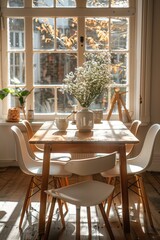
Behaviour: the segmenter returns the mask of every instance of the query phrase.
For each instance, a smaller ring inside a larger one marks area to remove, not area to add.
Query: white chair
[[[29,152],[33,158],[35,158],[37,160],[43,160],[43,156],[44,150],[43,148],[38,146],[34,144],[31,144],[27,145]],[[69,153],[51,153],[51,160],[67,161],[71,159],[71,154]],[[23,120],[22,123],[24,126],[26,130],[27,136],[27,140],[29,140],[34,134],[33,129],[29,121],[27,120]]]
[[[37,192],[41,189],[42,164],[42,162],[36,161],[29,154],[25,139],[20,129],[16,126],[12,126],[11,129],[13,133],[13,135],[15,139],[16,147],[17,159],[20,169],[26,174],[32,176],[26,194],[20,219],[19,228],[21,228],[25,212],[26,212],[30,203],[30,197],[34,195],[33,190],[36,186]],[[55,186],[61,186],[61,179],[64,179],[71,176],[71,172],[70,174],[64,167],[66,163],[61,161],[56,160],[51,162],[50,167],[50,173],[49,173],[52,178],[52,180],[55,180]],[[64,224],[64,218],[62,212],[62,207],[59,201],[60,215],[61,213],[62,224]]]
[[[130,128],[129,129],[132,133],[133,134],[136,136],[137,136],[138,131],[141,124],[141,121],[139,120],[134,120],[131,124]],[[126,144],[126,156],[130,156],[128,155],[132,153],[130,152],[132,152],[135,145],[136,144]]]
[[[128,159],[127,160],[127,172],[128,176],[135,176],[136,178],[136,182],[134,183],[128,183],[128,188],[131,189],[134,187],[138,187],[139,189],[139,194],[142,200],[144,211],[147,211],[148,216],[150,223],[150,224],[153,228],[153,223],[151,215],[148,201],[146,192],[144,187],[143,180],[143,175],[140,174],[146,171],[148,171],[147,170],[151,163],[152,159],[152,154],[156,137],[160,130],[160,125],[158,124],[153,124],[149,129],[147,133],[140,153],[135,157]],[[101,173],[103,177],[108,178],[113,178],[115,179],[120,176],[120,174],[119,161],[117,161],[115,166],[112,170],[104,171]],[[108,202],[107,215],[109,215],[110,206],[113,199],[113,192],[112,195]]]
[[[85,206],[87,209],[88,224],[89,232],[89,236],[91,236],[91,226],[90,211],[90,207],[98,205],[102,214],[103,220],[104,218],[105,225],[109,233],[111,239],[115,239],[113,234],[107,217],[105,213],[103,205],[103,201],[109,197],[113,190],[115,186],[109,184],[91,179],[91,180],[84,181],[77,183],[64,187],[56,189],[52,189],[45,192],[49,195],[53,197],[48,221],[45,235],[45,239],[48,239],[48,236],[50,228],[52,217],[53,212],[56,200],[60,199],[76,206],[76,239],[80,239],[80,210],[81,206]],[[111,154],[107,154],[102,156],[86,159],[72,160],[66,163],[65,168],[68,172],[76,174],[81,176],[85,176],[97,174],[101,172],[105,169],[108,170],[114,167],[116,156],[116,152]]]

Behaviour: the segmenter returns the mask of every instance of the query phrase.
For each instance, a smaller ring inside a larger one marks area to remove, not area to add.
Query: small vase
[[[92,130],[94,125],[94,123],[93,112],[87,108],[83,108],[83,109],[77,112],[76,117],[76,123],[77,129],[81,132],[87,132]]]

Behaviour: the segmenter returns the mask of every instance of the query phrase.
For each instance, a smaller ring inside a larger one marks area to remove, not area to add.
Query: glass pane
[[[8,2],[8,7],[15,8],[13,7],[19,8],[24,7],[24,0],[8,0],[7,4]]]
[[[60,7],[58,8],[63,7],[76,7],[76,0],[60,0],[56,1],[56,7]]]
[[[86,32],[86,49],[89,50],[94,49],[92,50],[108,49],[109,45],[109,30],[108,32],[109,24],[109,19],[107,18],[86,18],[85,22]]]
[[[128,49],[128,45],[129,39],[128,40],[129,35],[128,26],[129,28],[128,20],[130,19],[126,18],[112,18],[111,21],[111,49],[114,50],[126,50]]]
[[[127,82],[127,74],[126,69],[128,69],[128,54],[124,53],[113,53],[111,54],[112,68],[112,78],[115,83],[122,84],[126,84]]]
[[[40,88],[36,89],[35,87],[34,92],[35,103],[34,105],[35,113],[54,113],[55,111],[54,105],[55,103],[55,90],[51,88]],[[71,113],[74,109],[75,104],[77,104],[76,100],[73,97],[69,96],[60,89],[58,89],[57,95],[58,103],[57,101],[58,109],[57,113]]]
[[[9,71],[8,70],[9,76],[9,80],[11,85],[16,83],[23,84],[25,83],[25,72],[24,57],[24,53],[9,53],[9,63],[8,67]]]
[[[52,18],[34,18],[33,21],[33,48],[36,49],[53,49],[54,47],[54,40],[55,36],[54,27],[54,19]]]
[[[97,7],[95,8],[100,7],[109,7],[109,0],[87,0],[87,2],[86,6],[92,8]]]
[[[45,8],[53,7],[53,4],[54,0],[32,0],[32,6],[36,8],[47,7]]]
[[[9,18],[8,21],[9,28],[8,39],[8,45],[9,49],[23,49],[24,47],[24,19],[16,18]]]
[[[56,34],[57,45],[57,49],[70,49],[74,50],[77,49],[77,18],[57,18],[56,21],[56,30],[57,36]]]
[[[62,91],[61,89],[58,89],[58,94],[57,92],[58,100],[58,111],[59,113],[72,112],[74,110],[74,106],[77,105],[77,101],[74,97],[67,93]]]
[[[44,53],[38,54],[40,53],[35,53],[34,56],[34,84],[37,85],[59,84],[62,84],[64,79],[65,75],[71,71],[75,71],[74,70],[77,65],[77,55],[72,53],[59,53],[61,54],[55,53]]]
[[[34,89],[34,107],[35,113],[53,113],[54,111],[54,104],[55,96],[54,98],[55,94],[54,89],[50,88],[37,88],[39,89]]]
[[[103,91],[101,95],[98,96],[95,100],[90,106],[91,109],[101,109],[105,112],[107,110],[108,106],[108,89],[107,89]]]
[[[111,0],[111,7],[118,8],[124,8],[129,7],[129,0]]]

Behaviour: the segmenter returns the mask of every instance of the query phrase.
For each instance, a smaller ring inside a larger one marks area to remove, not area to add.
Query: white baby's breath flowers
[[[86,59],[86,60],[81,67],[76,68],[74,73],[72,72],[66,75],[65,79],[64,80],[64,90],[68,93],[76,98],[82,107],[89,107],[92,102],[101,94],[104,89],[108,87],[111,82],[111,69],[110,54],[107,52],[99,52],[97,53],[85,53],[84,55]]]

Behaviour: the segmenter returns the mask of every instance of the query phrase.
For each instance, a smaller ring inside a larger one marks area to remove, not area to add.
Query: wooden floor
[[[22,232],[20,232],[18,227],[19,223],[19,219],[27,186],[29,182],[30,177],[21,172],[20,168],[14,167],[10,167],[8,168],[0,168],[0,240],[34,240],[38,239],[37,235],[38,221],[39,198],[37,195],[33,197],[32,207],[25,219]],[[145,180],[145,186],[149,198],[153,219],[155,229],[151,229],[145,216],[143,213],[143,208],[136,194],[130,193],[130,210],[131,234],[126,238],[124,237],[121,226],[121,205],[118,197],[115,198],[115,203],[112,207],[109,220],[116,240],[130,239],[134,240],[139,239],[145,240],[156,239],[160,239],[160,173],[153,173],[149,172],[144,174]],[[66,216],[66,228],[63,230],[60,223],[58,208],[54,214],[49,239],[56,240],[70,240],[75,239],[75,210],[74,206],[69,205],[69,212]],[[92,240],[105,240],[109,239],[108,235],[98,210],[93,208],[91,211],[92,217]],[[81,239],[84,240],[88,239],[88,233],[86,215],[85,209],[82,208],[81,219]],[[71,179],[73,182],[75,179]]]

